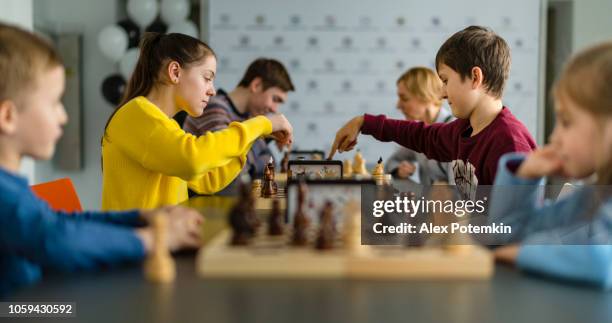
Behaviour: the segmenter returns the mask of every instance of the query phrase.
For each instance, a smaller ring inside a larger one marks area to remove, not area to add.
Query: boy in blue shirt
[[[141,261],[152,248],[153,240],[152,230],[146,226],[149,218],[158,211],[98,212],[67,213],[54,211],[43,201],[34,196],[26,180],[18,174],[22,159],[27,156],[41,160],[48,159],[52,156],[56,142],[62,134],[62,127],[67,121],[67,115],[61,102],[65,81],[65,71],[60,58],[52,46],[39,37],[19,28],[0,23],[0,119],[0,211],[0,296],[14,289],[40,280],[44,270],[72,271],[111,267],[120,263]],[[168,214],[167,243],[170,250],[199,246],[202,218],[196,211],[183,207],[168,207],[162,210]]]

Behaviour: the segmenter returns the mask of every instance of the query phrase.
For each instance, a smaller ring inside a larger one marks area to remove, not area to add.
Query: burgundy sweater
[[[363,134],[371,135],[378,140],[387,142],[393,141],[405,147],[425,154],[428,158],[437,160],[441,162],[451,162],[455,183],[466,197],[473,197],[477,185],[492,185],[496,174],[498,160],[504,154],[510,152],[528,152],[533,150],[537,145],[525,126],[512,114],[508,108],[504,107],[498,115],[488,126],[475,136],[470,137],[472,130],[469,120],[458,119],[449,123],[438,123],[427,126],[423,122],[388,119],[383,115],[374,116],[368,114],[364,114],[364,123],[361,130]]]

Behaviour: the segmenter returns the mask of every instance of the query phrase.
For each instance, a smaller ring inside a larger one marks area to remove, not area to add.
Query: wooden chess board
[[[283,211],[286,209],[287,203],[286,195],[284,186],[279,185],[278,190],[276,195],[268,198],[259,196],[255,198],[255,209],[259,211],[266,210],[271,210],[274,198],[279,200],[280,209]]]
[[[207,245],[200,250],[196,262],[196,270],[201,277],[242,278],[315,279],[327,278],[346,279],[373,279],[377,280],[394,279],[487,279],[493,274],[493,258],[488,250],[475,246],[456,246],[452,248],[434,247],[372,246],[358,246],[358,249],[348,250],[338,238],[334,248],[330,250],[316,250],[312,244],[304,247],[298,247],[290,245],[290,233],[275,237],[266,235],[263,227],[250,246],[231,246],[229,242],[231,238],[231,230],[223,231]]]

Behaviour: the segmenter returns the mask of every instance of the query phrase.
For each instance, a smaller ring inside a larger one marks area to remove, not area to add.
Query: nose
[[[270,112],[274,113],[278,113],[278,109],[279,105],[277,104],[273,104],[269,106],[269,108]]]
[[[559,130],[557,129],[560,128],[556,125],[553,129],[553,130],[549,137],[549,143],[553,145],[554,146],[558,145],[560,142]]]
[[[441,91],[441,98],[444,99],[448,99],[446,85],[443,85]]]
[[[216,90],[214,86],[215,85],[211,86],[208,92],[206,93],[210,96],[215,96],[216,94]]]
[[[66,111],[63,105],[61,105],[59,113],[59,121],[61,126],[65,125],[68,121],[68,116]]]

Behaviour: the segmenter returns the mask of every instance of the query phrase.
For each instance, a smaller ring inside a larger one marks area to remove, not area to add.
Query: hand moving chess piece
[[[332,249],[333,247],[335,232],[335,225],[333,215],[333,205],[331,201],[327,201],[321,211],[320,216],[318,236],[316,242],[316,248],[322,250]]]
[[[360,151],[361,150],[357,150],[356,154],[355,154],[353,166],[353,171],[355,175],[363,175],[361,176],[369,175],[368,171],[366,169],[365,163],[366,163]]]
[[[281,161],[281,173],[287,173],[288,171],[288,167],[290,151],[285,151],[283,157]]]
[[[284,218],[281,212],[280,207],[280,202],[278,199],[274,199],[273,201],[271,214],[268,220],[268,234],[272,236],[277,236],[283,234]]]
[[[229,220],[230,227],[232,228],[233,234],[231,242],[231,245],[247,245],[252,237],[253,237],[259,224],[259,221],[255,213],[254,204],[254,197],[248,190],[248,185],[244,182],[240,182],[240,194],[239,199],[230,211]]]
[[[154,240],[153,251],[147,258],[144,265],[145,277],[152,282],[161,283],[166,283],[174,281],[176,274],[175,262],[172,258],[167,245],[167,221],[165,213],[160,212],[153,217],[152,221]]]
[[[345,159],[343,163],[343,178],[350,178],[353,174],[353,166],[351,160],[347,159]]]
[[[264,172],[264,178],[262,190],[262,196],[267,198],[275,196],[277,193],[278,188],[276,183],[274,180],[275,171],[274,162],[273,158],[271,156],[270,160],[266,166]]]
[[[293,231],[292,244],[298,246],[302,246],[306,245],[308,241],[307,236],[307,230],[309,226],[310,222],[305,212],[305,207],[307,196],[307,187],[303,178],[299,181],[298,192],[298,204],[295,212],[293,218]]]

